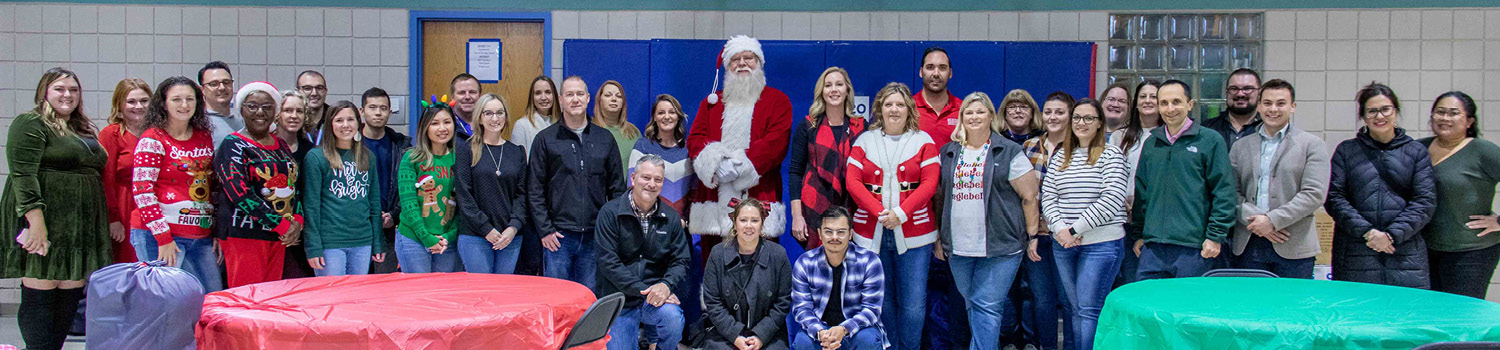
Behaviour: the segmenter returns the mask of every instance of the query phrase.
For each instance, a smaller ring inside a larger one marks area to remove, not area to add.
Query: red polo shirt
[[[919,117],[919,128],[928,133],[932,140],[941,144],[945,144],[952,139],[952,132],[959,123],[961,100],[950,93],[947,94],[948,101],[941,111],[934,110],[922,96],[922,92],[918,92],[913,96]]]

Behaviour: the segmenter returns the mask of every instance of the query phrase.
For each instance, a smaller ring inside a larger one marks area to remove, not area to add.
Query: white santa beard
[[[728,146],[739,149],[749,149],[752,130],[754,108],[765,85],[765,76],[763,70],[755,69],[749,77],[741,77],[732,73],[726,74],[726,79],[724,92],[725,104],[721,128],[721,142]]]
[[[725,87],[723,90],[723,95],[725,103],[730,105],[739,104],[754,104],[758,99],[763,89],[766,85],[766,77],[763,69],[753,69],[749,77],[742,77],[732,71],[725,71]]]

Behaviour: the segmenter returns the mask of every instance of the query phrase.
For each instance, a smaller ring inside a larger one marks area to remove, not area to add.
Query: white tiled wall
[[[1373,81],[1380,81],[1392,87],[1404,104],[1400,124],[1418,137],[1431,135],[1427,123],[1432,99],[1448,90],[1461,90],[1474,97],[1480,105],[1480,124],[1487,138],[1500,140],[1500,84],[1500,9],[1397,9],[1393,10],[1314,10],[1270,11],[1266,13],[1265,77],[1287,79],[1297,87],[1299,107],[1296,120],[1301,128],[1321,132],[1330,145],[1352,137],[1358,125],[1353,98],[1358,88]]]
[[[109,115],[109,98],[116,81],[128,77],[140,78],[153,85],[168,77],[180,75],[195,79],[197,70],[212,59],[228,62],[238,84],[264,80],[285,90],[293,87],[296,73],[310,68],[324,73],[330,89],[330,102],[345,99],[355,101],[367,87],[380,86],[396,97],[407,95],[407,10],[396,9],[299,8],[115,5],[22,4],[0,4],[0,121],[7,125],[11,118],[32,107],[32,94],[42,71],[58,65],[74,70],[81,78],[84,89],[84,111],[101,127]],[[393,118],[392,123],[404,123],[405,118]],[[5,136],[0,132],[0,146]]]

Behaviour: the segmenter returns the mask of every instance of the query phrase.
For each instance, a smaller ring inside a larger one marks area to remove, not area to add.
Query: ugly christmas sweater
[[[215,180],[213,166],[214,153],[211,132],[196,129],[187,140],[177,140],[161,128],[153,128],[144,132],[138,142],[134,155],[135,166],[132,179],[133,187],[132,192],[136,206],[129,223],[132,228],[150,230],[159,246],[172,243],[174,237],[197,239],[209,237],[213,223],[214,207],[211,200]]]
[[[297,174],[299,170],[291,151],[284,142],[273,137],[272,144],[262,144],[237,131],[225,138],[218,148],[213,164],[219,177],[222,189],[218,193],[218,202],[223,208],[217,211],[215,234],[220,238],[241,238],[274,241],[289,230],[292,222],[302,223],[301,208],[295,200]]]

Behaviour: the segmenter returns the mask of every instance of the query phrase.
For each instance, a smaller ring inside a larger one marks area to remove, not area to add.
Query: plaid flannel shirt
[[[812,338],[817,339],[817,332],[836,326],[843,326],[847,331],[847,337],[852,337],[862,329],[872,328],[884,334],[879,318],[882,307],[884,284],[883,270],[878,255],[850,243],[843,265],[845,270],[842,292],[842,312],[846,319],[841,325],[826,325],[822,323],[821,316],[828,302],[832,288],[832,268],[828,263],[823,247],[808,251],[797,259],[793,267],[792,312],[793,318]]]

